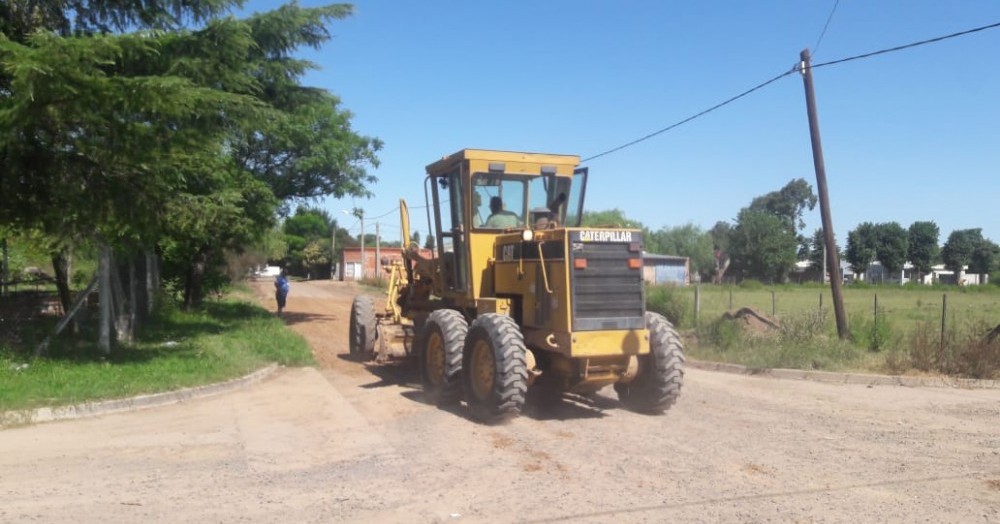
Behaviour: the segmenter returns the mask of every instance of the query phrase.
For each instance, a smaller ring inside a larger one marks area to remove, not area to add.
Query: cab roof
[[[555,166],[560,173],[568,171],[570,173],[580,162],[580,157],[576,155],[537,153],[475,149],[463,149],[426,166],[426,172],[430,175],[437,175],[450,171],[455,165],[464,161],[473,161],[477,163],[492,162],[508,164],[512,167],[518,166],[516,171],[522,171],[528,166]],[[534,172],[538,172],[537,168],[532,170]]]

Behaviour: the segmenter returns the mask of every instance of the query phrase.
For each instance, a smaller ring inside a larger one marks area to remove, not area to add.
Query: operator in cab
[[[503,201],[498,195],[490,198],[490,206],[491,214],[485,222],[484,227],[489,228],[504,229],[518,227],[520,222],[516,214],[504,209]]]

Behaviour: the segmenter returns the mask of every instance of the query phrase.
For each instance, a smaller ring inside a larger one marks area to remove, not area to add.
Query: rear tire
[[[513,319],[507,315],[486,314],[479,317],[470,325],[464,346],[462,378],[466,401],[473,417],[481,422],[494,423],[520,414],[524,404],[527,390],[528,376],[526,361],[526,349],[521,331]]]
[[[350,317],[349,336],[349,344],[350,354],[353,359],[360,361],[369,360],[374,357],[374,351],[376,335],[376,318],[374,310],[374,300],[368,296],[358,296],[353,299]]]
[[[468,329],[468,325],[464,317],[458,311],[444,309],[432,311],[423,326],[419,355],[420,370],[424,393],[431,402],[439,405],[457,402],[461,397],[462,390],[461,379],[463,347]]]
[[[685,360],[680,336],[669,321],[660,314],[646,312],[646,324],[650,334],[650,353],[644,356],[641,362],[639,375],[630,383],[619,383],[614,386],[621,402],[634,411],[650,414],[661,414],[676,402],[680,394],[684,373],[683,365]]]

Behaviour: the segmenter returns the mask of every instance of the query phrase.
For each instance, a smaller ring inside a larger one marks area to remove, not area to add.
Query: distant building
[[[691,283],[690,262],[688,257],[644,253],[643,252],[643,281],[654,284],[664,284],[687,285]]]
[[[897,273],[889,273],[880,262],[876,261],[871,264],[863,275],[863,280],[870,283],[887,283],[904,284],[915,280],[923,284],[928,285],[936,283],[947,284],[972,285],[986,284],[989,280],[988,275],[984,275],[981,283],[979,274],[967,272],[968,265],[956,276],[954,272],[945,268],[943,264],[932,266],[931,271],[918,280],[918,274],[911,263],[906,262],[902,270]]]
[[[402,261],[402,247],[379,247],[377,254],[374,246],[365,246],[365,267],[362,268],[360,247],[344,247],[340,255],[338,264],[337,279],[342,281],[347,280],[359,280],[366,277],[373,278],[377,276],[381,266],[390,264],[394,261]],[[427,249],[420,249],[419,254],[426,258],[434,258],[434,251]],[[387,273],[383,271],[381,277],[388,277]]]

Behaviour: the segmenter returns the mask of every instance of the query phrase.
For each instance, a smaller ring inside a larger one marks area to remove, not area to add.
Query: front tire
[[[526,361],[526,349],[521,331],[513,319],[507,315],[486,314],[477,318],[469,328],[464,347],[462,378],[466,401],[474,418],[483,422],[492,423],[518,415],[522,410],[527,392],[528,372]]]
[[[461,377],[463,354],[463,347],[468,329],[468,325],[464,317],[458,311],[444,309],[434,311],[429,315],[422,329],[422,340],[419,353],[419,360],[424,393],[430,401],[438,405],[457,402],[461,396]]]
[[[634,411],[650,414],[661,414],[675,403],[679,397],[683,381],[684,371],[683,367],[685,360],[680,336],[669,321],[659,313],[646,312],[646,324],[650,334],[650,353],[641,360],[639,375],[630,383],[619,383],[614,386],[621,402]]]
[[[358,361],[369,360],[374,357],[374,352],[376,333],[376,318],[374,310],[374,300],[368,296],[358,296],[353,299],[350,317],[349,336],[349,347],[351,357]]]

